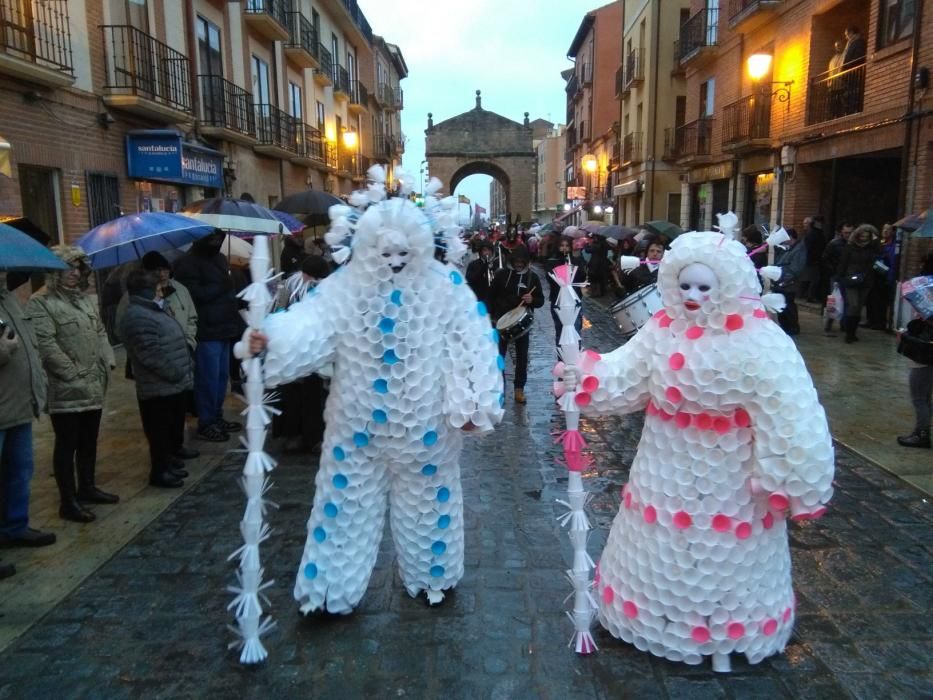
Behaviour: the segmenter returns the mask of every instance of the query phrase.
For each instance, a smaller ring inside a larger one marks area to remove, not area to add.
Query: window
[[[880,4],[879,30],[878,43],[879,48],[890,45],[913,34],[916,14],[916,0],[879,0]]]
[[[300,121],[303,117],[302,98],[302,90],[300,86],[292,82],[289,82],[289,106],[291,116]]]
[[[316,101],[316,109],[317,127],[323,136],[325,132],[325,108],[324,104],[320,101]]]
[[[699,117],[712,117],[714,113],[715,79],[711,78],[700,85],[700,93],[699,98],[700,102]]]
[[[223,72],[222,58],[219,28],[201,16],[197,16],[196,26],[200,72],[205,75],[222,76]]]
[[[256,103],[262,105],[270,105],[270,99],[269,68],[266,62],[254,55],[252,57],[252,81],[254,98]]]
[[[340,54],[339,53],[339,44],[338,37],[332,33],[331,40],[331,53],[333,61],[333,69],[334,73],[333,78],[336,83],[338,72]]]
[[[686,123],[686,96],[676,96],[675,101],[675,119],[674,126],[679,127]]]
[[[316,9],[312,8],[312,24],[314,31],[316,40],[320,41],[320,15]]]
[[[126,5],[126,11],[127,23],[147,34],[149,29],[147,0],[127,0]]]

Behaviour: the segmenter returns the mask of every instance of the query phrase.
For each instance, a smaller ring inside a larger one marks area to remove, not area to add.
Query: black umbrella
[[[42,245],[47,246],[51,240],[51,237],[29,219],[25,217],[0,217],[0,222],[16,229],[27,235]],[[7,276],[7,288],[11,291],[17,288],[29,280],[32,273],[26,272],[10,272]]]
[[[306,191],[289,195],[275,205],[274,209],[300,217],[309,226],[325,225],[329,224],[328,212],[331,206],[338,204],[343,204],[342,200],[322,190],[311,189]]]

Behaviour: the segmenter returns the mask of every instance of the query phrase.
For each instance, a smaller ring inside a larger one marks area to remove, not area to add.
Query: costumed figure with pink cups
[[[327,239],[337,261],[349,261],[286,311],[268,316],[259,332],[248,332],[237,351],[262,357],[265,385],[272,388],[325,369],[333,375],[325,412],[326,430],[305,546],[293,592],[303,614],[319,610],[340,614],[351,613],[364,595],[377,558],[387,505],[402,583],[411,597],[423,592],[434,605],[462,578],[464,566],[464,523],[459,461],[464,432],[489,432],[502,418],[502,361],[488,314],[455,267],[435,259],[435,245],[444,249],[449,262],[465,251],[456,224],[457,198],[435,199],[440,183],[432,181],[423,211],[408,200],[410,179],[399,175],[400,196],[386,198],[385,172],[377,165],[369,171],[369,188],[351,195],[350,206],[334,205]]]
[[[658,282],[664,307],[625,345],[594,360],[592,353],[585,368],[571,364],[557,369],[564,385],[558,393],[586,394],[577,404],[585,415],[622,414],[645,410],[645,424],[622,500],[594,575],[594,594],[599,622],[614,636],[670,661],[698,664],[710,656],[714,671],[730,671],[730,654],[741,653],[753,664],[784,649],[796,618],[786,520],[818,518],[824,511],[833,491],[834,452],[826,419],[810,376],[793,342],[767,314],[776,295],[762,295],[758,274],[743,245],[733,238],[731,226],[722,225],[721,232],[689,232],[677,237],[661,261]]]

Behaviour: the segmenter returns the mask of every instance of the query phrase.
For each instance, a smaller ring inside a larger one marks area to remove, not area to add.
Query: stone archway
[[[426,132],[426,157],[430,174],[443,182],[447,193],[453,193],[457,185],[466,177],[476,174],[490,175],[499,181],[505,190],[509,220],[530,220],[533,207],[533,196],[536,177],[536,156],[533,144],[533,132],[526,112],[524,123],[518,123],[500,115],[483,109],[481,105],[481,92],[476,90],[476,108],[436,124],[430,113]]]

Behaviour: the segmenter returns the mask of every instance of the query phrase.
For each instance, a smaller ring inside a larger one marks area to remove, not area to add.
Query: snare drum
[[[515,340],[525,335],[530,331],[533,321],[533,314],[531,308],[521,305],[507,312],[500,317],[496,324],[500,337],[510,341]]]
[[[656,284],[652,284],[641,289],[613,305],[610,310],[626,341],[635,335],[639,329],[647,323],[656,312],[660,311],[663,307],[660,293]]]

